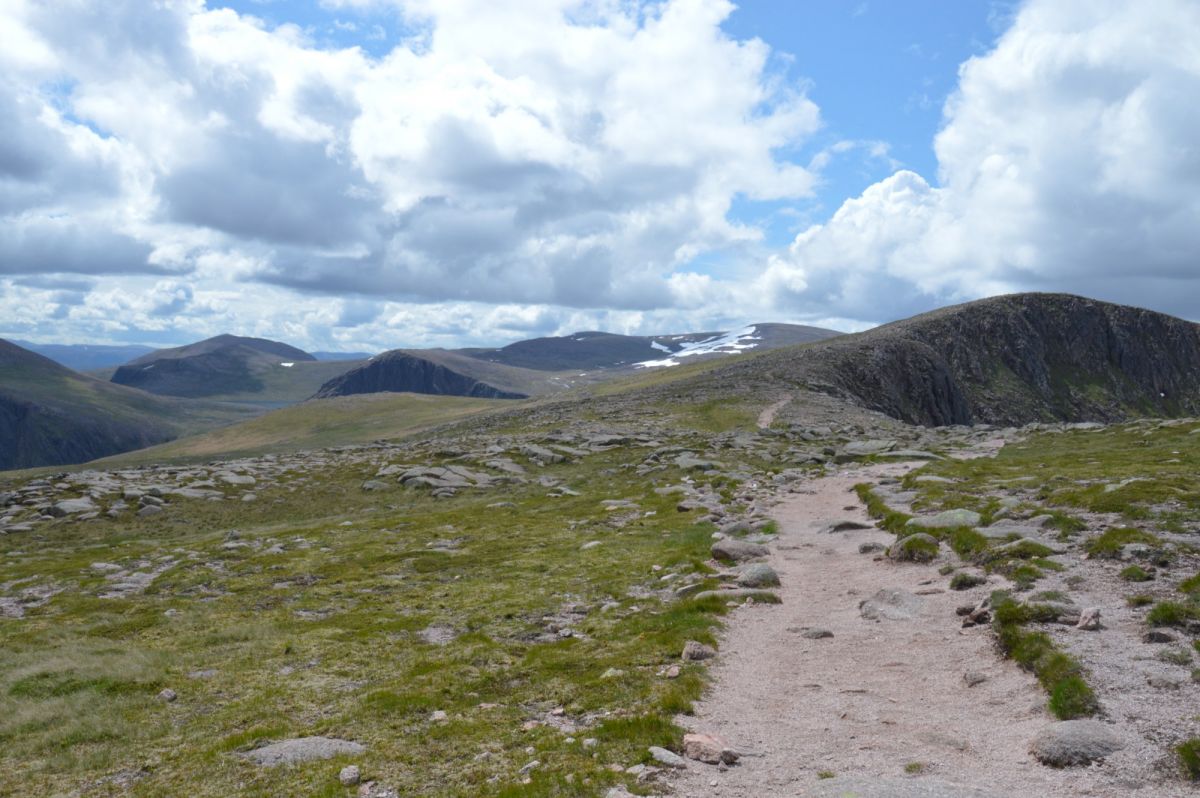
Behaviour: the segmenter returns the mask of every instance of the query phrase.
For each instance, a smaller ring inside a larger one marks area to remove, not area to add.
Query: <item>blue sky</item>
[[[941,122],[943,102],[956,86],[960,63],[991,48],[1012,15],[1017,0],[907,0],[903,3],[881,0],[745,0],[722,26],[735,39],[761,38],[773,49],[769,70],[787,82],[801,85],[820,108],[824,127],[815,137],[781,156],[805,164],[823,150],[844,142],[857,142],[860,146],[834,155],[823,169],[815,200],[800,207],[792,201],[754,202],[739,196],[732,209],[732,218],[763,227],[768,245],[784,245],[811,222],[825,221],[843,202],[902,166],[935,181],[937,169],[932,143]],[[323,47],[359,47],[374,57],[382,57],[415,32],[393,5],[336,8],[299,0],[214,0],[209,4],[255,16],[272,26],[297,25]],[[872,153],[871,144],[886,145],[886,155]]]
[[[0,336],[34,341],[175,344],[226,332],[275,338],[320,351],[482,345],[588,329],[657,334],[784,320],[853,331],[955,302],[1015,291],[1063,291],[1200,317],[1200,105],[1200,64],[1190,55],[1200,37],[1200,5],[1193,0],[945,0],[789,2],[706,0],[209,0],[208,4],[76,0],[67,13],[52,3],[0,5],[0,10]]]

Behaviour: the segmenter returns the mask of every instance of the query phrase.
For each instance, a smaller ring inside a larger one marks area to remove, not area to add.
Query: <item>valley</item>
[[[1186,385],[1196,327],[1154,316],[1143,323],[1177,330],[1171,346],[1130,349],[1113,360],[1073,349],[1074,370],[1063,370],[1053,325],[1009,348],[993,337],[956,332],[1005,363],[1013,350],[1043,352],[1000,383],[976,379],[985,357],[939,346],[924,358],[943,382],[914,380],[878,394],[879,377],[904,369],[945,320],[1009,318],[1008,327],[1063,308],[1132,337],[1127,309],[1035,295],[958,308],[898,329],[635,372],[522,400],[381,392],[306,401],[244,421],[69,469],[9,472],[0,492],[0,793],[393,796],[631,795],[998,796],[1185,796],[1194,792],[1200,579],[1200,426],[1186,395],[1162,405],[1140,386]],[[976,423],[927,426],[911,423],[938,408],[969,414]],[[1042,367],[1066,377],[1022,380]]]

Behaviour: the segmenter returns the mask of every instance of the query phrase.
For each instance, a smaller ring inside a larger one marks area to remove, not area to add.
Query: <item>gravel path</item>
[[[844,519],[868,520],[851,488],[858,482],[899,475],[913,465],[891,464],[858,467],[815,481],[775,507],[782,531],[769,561],[782,577],[781,605],[739,608],[733,612],[714,673],[716,685],[693,717],[679,718],[692,731],[720,734],[734,748],[746,753],[739,765],[726,771],[694,762],[673,780],[677,795],[739,797],[826,795],[888,795],[1113,796],[1130,794],[1095,769],[1054,770],[1037,764],[1028,753],[1029,741],[1052,719],[1044,710],[1045,696],[1032,677],[997,655],[989,628],[959,629],[953,608],[985,594],[987,587],[964,594],[945,590],[948,580],[932,565],[897,564],[857,551],[861,542],[890,543],[891,536],[873,528],[832,534],[818,531],[831,522]],[[868,621],[861,617],[858,604],[886,587],[918,594],[922,607],[910,620]],[[803,626],[831,630],[833,638],[809,639],[799,633]],[[963,677],[968,670],[988,677],[980,684],[969,688]],[[878,785],[874,791],[861,792],[864,781]],[[845,790],[829,789],[845,779]]]
[[[761,429],[769,428],[778,412],[794,398],[790,394],[761,410],[757,420],[757,426]]]

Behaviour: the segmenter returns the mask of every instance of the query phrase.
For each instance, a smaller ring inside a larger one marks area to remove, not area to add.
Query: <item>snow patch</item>
[[[651,341],[650,345],[653,349],[664,352],[669,353],[673,351],[668,347],[655,341]]]
[[[294,362],[282,362],[278,365],[285,368],[290,368],[294,366]]]
[[[668,367],[679,365],[682,358],[711,354],[731,354],[755,348],[762,339],[758,336],[756,327],[752,325],[741,329],[716,336],[702,341],[684,344],[681,349],[668,358],[641,362],[633,365],[642,368]]]

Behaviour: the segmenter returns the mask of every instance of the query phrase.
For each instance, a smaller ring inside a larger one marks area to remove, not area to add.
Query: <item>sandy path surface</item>
[[[766,429],[772,424],[777,413],[792,400],[792,396],[788,395],[763,409],[760,413],[757,420],[757,426],[761,429]]]
[[[832,534],[817,531],[834,520],[868,518],[851,489],[854,483],[902,474],[910,465],[891,464],[857,467],[814,481],[788,497],[774,510],[782,532],[769,561],[782,577],[781,605],[742,607],[732,613],[714,673],[716,685],[694,716],[679,718],[692,731],[720,734],[733,748],[749,754],[728,771],[694,762],[673,780],[677,796],[755,797],[812,795],[835,784],[818,778],[820,771],[872,781],[901,780],[905,791],[819,793],[842,795],[966,795],[951,785],[982,788],[998,796],[1102,796],[1127,794],[1101,785],[1083,769],[1058,771],[1038,765],[1028,753],[1029,741],[1052,719],[1044,710],[1045,696],[1032,677],[997,655],[988,628],[959,629],[954,607],[985,595],[986,587],[964,594],[944,589],[948,580],[932,565],[897,564],[858,553],[860,542],[890,543],[893,537],[874,528]],[[922,608],[911,620],[871,621],[862,619],[858,604],[883,588],[899,588],[921,596]],[[807,639],[798,632],[802,626],[832,630],[833,638]],[[963,677],[968,670],[984,674],[988,680],[969,688]],[[925,767],[919,776],[905,773],[909,762]]]

